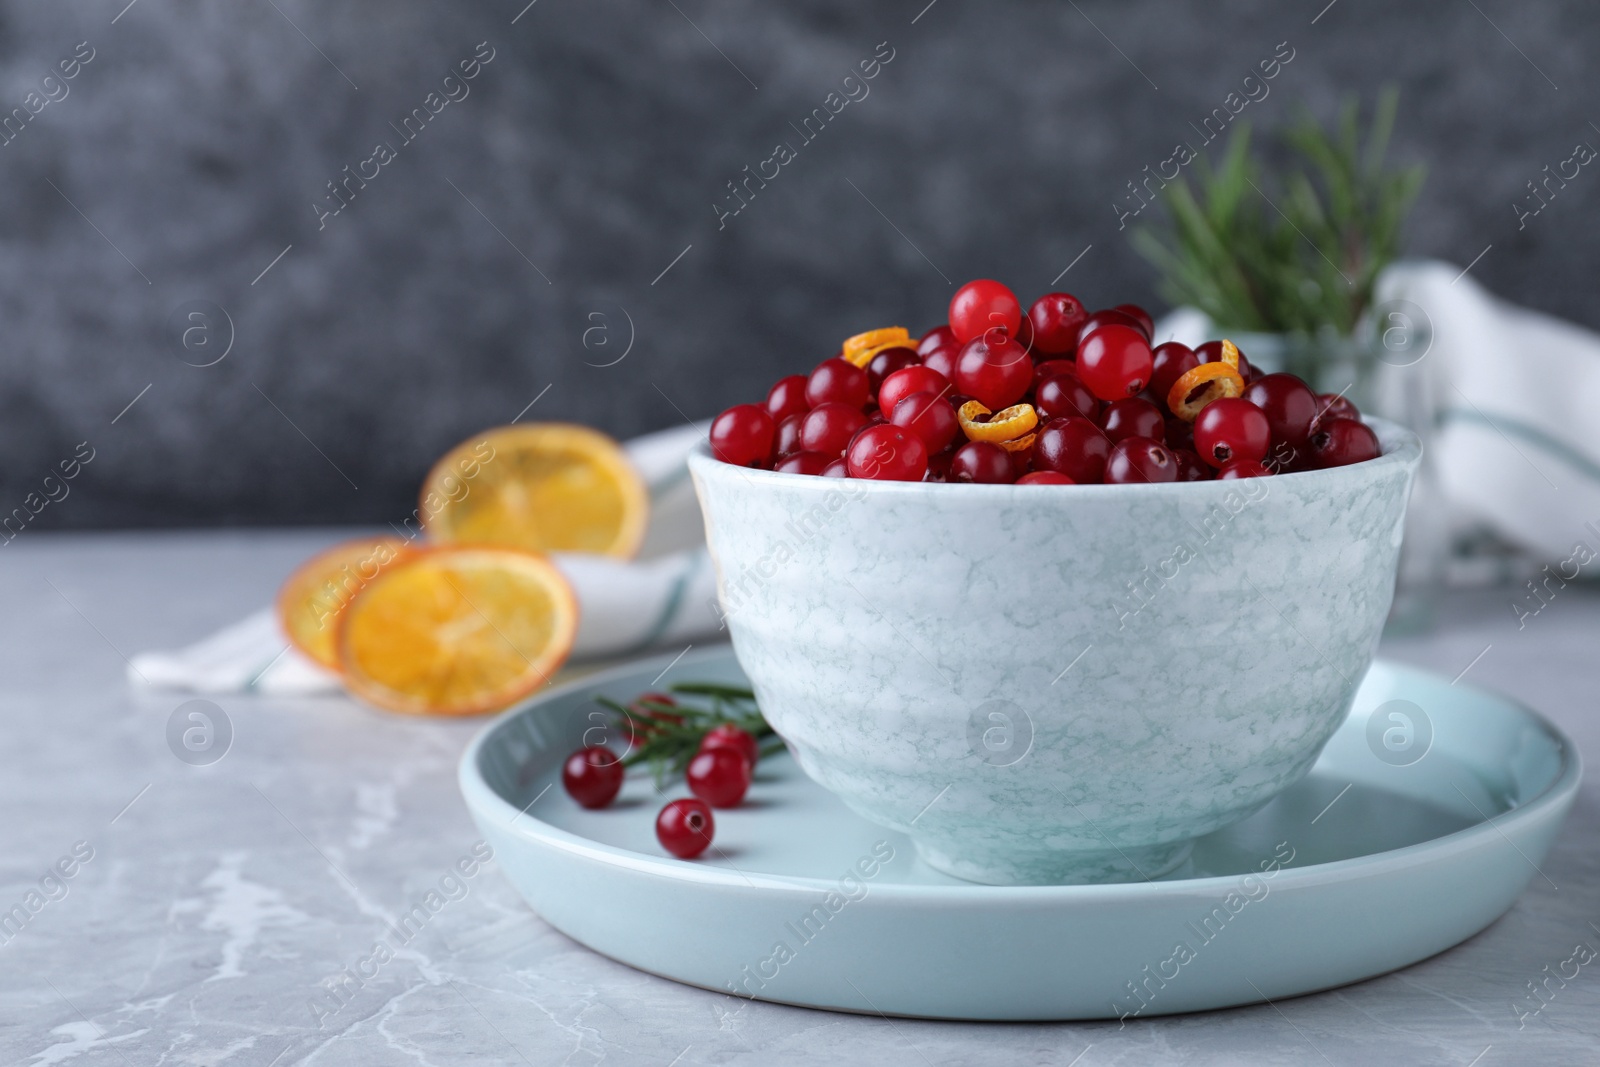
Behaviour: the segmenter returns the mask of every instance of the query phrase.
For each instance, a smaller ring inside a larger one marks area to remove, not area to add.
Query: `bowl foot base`
[[[976,855],[966,851],[958,858],[937,845],[914,838],[916,850],[921,860],[935,869],[963,880],[992,885],[1056,885],[1136,882],[1150,880],[1173,871],[1188,858],[1194,842],[1187,840],[1151,846],[1101,850],[1034,852]]]

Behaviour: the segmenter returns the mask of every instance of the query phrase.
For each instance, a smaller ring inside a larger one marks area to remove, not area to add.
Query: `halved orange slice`
[[[649,508],[647,490],[621,448],[608,436],[582,426],[560,423],[512,425],[488,430],[456,446],[434,465],[422,487],[420,514],[430,539],[439,543],[492,545],[538,551],[586,552],[628,558],[637,551],[645,532]]]
[[[578,621],[578,605],[565,578],[544,558],[526,551],[487,547],[447,547],[420,551],[388,568],[358,594],[341,615],[337,646],[347,688],[355,695],[381,708],[413,714],[470,715],[503,709],[546,683],[570,653]]]
[[[332,546],[298,567],[282,585],[275,602],[280,624],[293,645],[316,662],[332,670],[340,670],[336,646],[337,621],[345,606],[385,569],[413,551],[401,538],[383,536],[354,539]]]

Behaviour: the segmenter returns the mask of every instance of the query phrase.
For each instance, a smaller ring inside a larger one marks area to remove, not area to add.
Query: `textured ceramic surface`
[[[849,1011],[974,1019],[1134,1019],[1288,997],[1383,973],[1436,954],[1493,923],[1538,874],[1580,783],[1580,761],[1571,742],[1537,715],[1436,675],[1377,662],[1312,772],[1248,819],[1200,839],[1183,865],[1165,879],[1119,885],[995,887],[966,883],[919,862],[907,838],[857,816],[780,756],[763,761],[747,805],[717,813],[716,848],[693,862],[666,857],[652,836],[653,815],[661,800],[646,774],[633,774],[613,807],[588,812],[565,795],[558,782],[561,759],[595,730],[598,693],[626,701],[661,678],[738,681],[742,673],[726,648],[640,662],[550,693],[488,727],[461,758],[460,782],[468,807],[505,873],[543,918],[580,942],[635,967],[727,994]],[[1405,701],[1430,736],[1401,758],[1371,740],[1397,701]],[[1537,1007],[1532,995],[1509,977],[1493,988],[1511,990]],[[1296,1048],[1294,1063],[1317,1058]]]
[[[1342,718],[1368,665],[1391,600],[1404,508],[1421,448],[1400,427],[1374,423],[1386,451],[1375,461],[1329,470],[1242,481],[1130,486],[962,486],[827,479],[742,469],[718,462],[704,448],[690,459],[732,642],[765,712],[806,773],[866,818],[910,835],[927,863],[965,879],[996,884],[1116,881],[1156,876],[1182,863],[1192,839],[1248,816],[1305,774]]]

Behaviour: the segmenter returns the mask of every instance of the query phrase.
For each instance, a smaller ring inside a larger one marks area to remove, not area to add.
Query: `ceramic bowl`
[[[1422,449],[1414,434],[1370,419],[1384,449],[1376,460],[1335,469],[1225,482],[1117,486],[961,485],[844,480],[753,470],[720,463],[704,444],[689,458],[733,647],[767,717],[808,775],[862,816],[910,835],[923,861],[948,874],[988,884],[1055,884],[1151,879],[1182,864],[1195,838],[1247,817],[1305,775],[1345,714],[1373,655],[1392,596],[1406,500]]]

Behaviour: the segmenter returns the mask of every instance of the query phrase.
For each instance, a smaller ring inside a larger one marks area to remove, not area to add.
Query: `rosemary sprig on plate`
[[[769,738],[775,739],[762,747],[761,754],[766,757],[784,747],[762,715],[751,689],[710,682],[684,682],[670,686],[671,701],[642,697],[627,705],[602,695],[594,700],[618,716],[620,724],[633,742],[621,761],[625,767],[647,763],[659,787],[671,776],[682,774],[708,730],[727,723],[744,730],[760,742]]]

